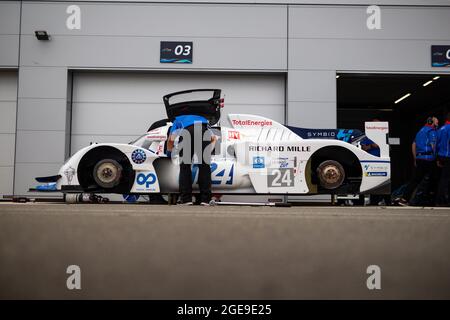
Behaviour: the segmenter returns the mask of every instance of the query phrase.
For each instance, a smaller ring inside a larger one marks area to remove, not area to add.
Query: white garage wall
[[[13,190],[14,167],[15,147],[16,117],[17,95],[17,72],[13,71],[0,71],[0,149],[2,150],[0,153],[0,196],[8,194],[12,196]]]
[[[168,74],[146,73],[110,72],[79,72],[74,74],[73,87],[71,154],[92,142],[120,142],[127,143],[144,133],[153,122],[167,117],[162,99],[163,95],[177,91],[201,88],[220,88],[225,96],[225,108],[223,109],[221,125],[227,125],[226,114],[231,113],[247,113],[265,116],[274,120],[284,123],[285,95],[285,76],[278,74],[184,74],[176,73]]]

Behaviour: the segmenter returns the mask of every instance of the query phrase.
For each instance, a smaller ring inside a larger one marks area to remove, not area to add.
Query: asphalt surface
[[[298,207],[284,208],[262,207],[189,207],[144,205],[42,204],[22,204],[0,203],[0,298],[5,299],[271,299],[450,299],[450,209],[333,207]],[[68,290],[66,286],[67,275],[66,270],[69,265],[78,265],[81,270],[81,290]],[[369,276],[366,272],[368,265],[379,265],[381,272],[381,290],[368,290],[366,283]]]

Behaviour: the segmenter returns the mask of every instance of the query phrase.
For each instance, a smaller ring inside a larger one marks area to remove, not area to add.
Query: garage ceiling
[[[384,74],[340,74],[337,80],[337,94],[338,108],[343,109],[377,109],[379,110],[412,111],[425,108],[431,110],[446,107],[450,109],[450,76],[442,76],[424,88],[423,84],[433,79],[436,75],[385,74]],[[411,96],[396,104],[394,102],[410,92]]]

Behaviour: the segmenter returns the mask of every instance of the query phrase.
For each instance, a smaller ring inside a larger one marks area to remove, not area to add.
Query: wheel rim
[[[337,183],[342,179],[342,175],[338,167],[334,165],[327,165],[322,171],[322,175],[324,182],[328,185],[333,185]]]
[[[96,175],[99,181],[104,184],[109,184],[117,180],[119,175],[119,170],[114,164],[110,163],[103,163],[97,168]]]
[[[344,169],[341,164],[335,161],[329,160],[324,162],[318,167],[317,171],[320,181],[320,185],[326,189],[335,189],[341,186],[345,179],[345,173]]]

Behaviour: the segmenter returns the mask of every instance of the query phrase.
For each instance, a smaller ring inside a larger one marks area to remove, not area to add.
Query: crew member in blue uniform
[[[181,148],[180,153],[180,168],[179,183],[180,199],[179,203],[187,205],[192,205],[192,176],[191,163],[198,165],[199,172],[198,181],[200,193],[200,197],[201,205],[209,205],[211,198],[211,170],[210,165],[212,148],[211,143],[215,142],[215,137],[209,129],[208,120],[202,116],[194,115],[182,115],[176,117],[171,128],[167,148],[168,152],[172,152],[175,139],[180,136],[179,144]]]
[[[438,188],[437,197],[437,202],[436,200],[438,206],[448,206],[450,198],[449,197],[450,168],[450,111],[447,115],[445,125],[441,127],[438,131],[437,138],[437,149],[438,165],[441,169],[441,174]]]
[[[411,196],[417,187],[424,179],[424,178],[432,180],[435,176],[436,168],[436,149],[437,135],[438,119],[435,117],[429,117],[424,125],[416,135],[414,142],[412,144],[412,152],[414,161],[415,171],[412,179],[406,187],[402,198],[398,202],[402,205],[407,205],[411,198]]]

